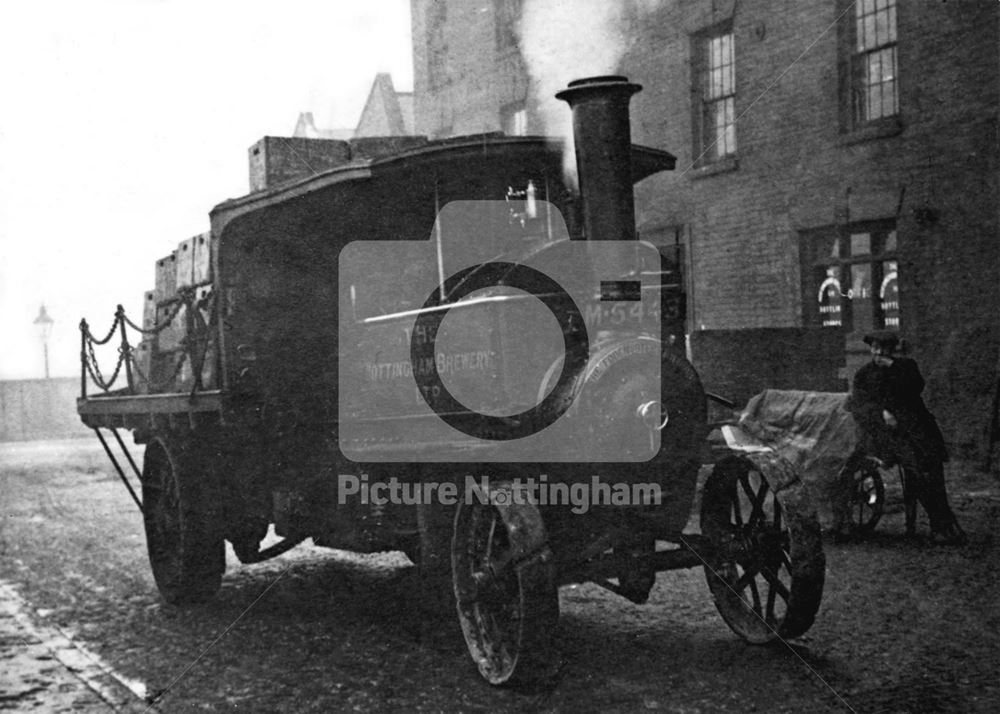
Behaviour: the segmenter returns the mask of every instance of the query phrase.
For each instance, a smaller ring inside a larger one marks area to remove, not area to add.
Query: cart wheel
[[[198,463],[188,447],[171,443],[170,448],[162,438],[156,438],[146,447],[143,468],[143,512],[149,557],[154,577],[159,590],[166,601],[177,606],[207,601],[219,590],[225,566],[224,538],[219,524],[220,514],[216,512],[218,501],[210,491],[210,480],[203,464]]]
[[[869,533],[874,529],[884,513],[885,499],[885,488],[878,461],[870,457],[866,457],[848,467],[852,470],[848,474],[842,475],[851,490],[850,495],[851,500],[849,513],[852,530],[859,533]]]
[[[454,589],[460,623],[469,652],[483,677],[493,685],[529,685],[546,679],[553,674],[557,663],[552,650],[552,637],[558,618],[558,598],[552,553],[547,543],[541,515],[534,505],[513,503],[512,492],[508,483],[490,489],[490,503],[461,504],[456,518],[452,551]]]
[[[813,622],[821,600],[825,573],[825,564],[818,521],[801,482],[797,481],[791,466],[772,453],[755,453],[727,458],[717,464],[705,485],[701,513],[701,529],[712,545],[705,569],[707,581],[720,614],[732,630],[750,643],[762,644],[777,638],[797,637],[807,631]]]

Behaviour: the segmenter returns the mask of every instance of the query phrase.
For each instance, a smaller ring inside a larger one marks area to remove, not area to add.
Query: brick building
[[[998,106],[1000,102],[1000,5],[992,0],[906,3],[891,0],[761,0],[750,4],[724,0],[621,0],[599,30],[587,25],[586,9],[596,3],[563,3],[572,13],[562,34],[621,39],[622,51],[602,73],[619,73],[645,87],[632,101],[632,140],[677,154],[678,170],[646,180],[637,189],[637,217],[641,235],[657,243],[678,242],[685,257],[688,325],[696,363],[710,385],[744,396],[759,385],[843,389],[850,371],[865,358],[861,336],[874,326],[900,330],[929,378],[927,395],[953,445],[981,447],[997,385],[1000,348],[1000,239],[998,235]],[[473,4],[458,0],[412,0],[416,132],[433,136],[500,130],[515,133],[548,133],[543,119],[553,112],[550,78],[530,74],[535,47],[526,47],[533,0],[497,0]],[[565,79],[593,74],[586,51],[563,59]]]

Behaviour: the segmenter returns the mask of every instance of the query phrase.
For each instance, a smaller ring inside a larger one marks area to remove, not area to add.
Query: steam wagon
[[[566,178],[562,145],[544,138],[491,134],[435,141],[411,137],[335,144],[324,157],[302,156],[323,169],[221,204],[211,212],[211,228],[157,262],[155,289],[147,293],[141,325],[119,308],[109,333],[81,324],[81,419],[94,429],[143,513],[152,573],[163,598],[176,605],[205,601],[222,585],[226,540],[243,564],[271,558],[302,542],[362,552],[401,550],[415,562],[423,583],[457,613],[468,649],[484,678],[496,685],[547,677],[557,659],[551,651],[561,585],[591,581],[635,602],[646,602],[658,571],[702,566],[722,618],[751,643],[798,636],[811,627],[825,578],[818,523],[796,474],[767,452],[723,455],[704,485],[699,532],[685,532],[705,451],[706,394],[683,349],[683,300],[672,258],[636,238],[632,184],[675,165],[669,153],[630,144],[629,101],[639,87],[618,76],[573,81],[560,95],[573,114],[576,179]],[[101,373],[95,347],[120,344],[114,374]],[[146,450],[140,470],[119,433],[124,429]],[[121,466],[131,466],[142,487],[137,495]],[[270,531],[282,539],[262,548]]]

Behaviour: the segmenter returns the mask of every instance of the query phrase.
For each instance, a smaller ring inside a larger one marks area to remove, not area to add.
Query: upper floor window
[[[505,106],[501,108],[501,129],[505,134],[513,136],[523,136],[527,134],[528,124],[528,117],[524,102],[516,102]]]
[[[696,163],[707,163],[735,155],[737,150],[735,103],[735,63],[734,36],[730,25],[697,36],[695,40],[696,62],[696,86],[700,94],[700,115],[696,123]]]
[[[854,15],[851,60],[851,100],[854,123],[861,124],[898,114],[899,109],[898,94],[896,0],[857,0],[854,6]]]
[[[522,0],[494,0],[495,32],[497,50],[502,51],[519,47],[518,32],[518,23],[521,12]]]

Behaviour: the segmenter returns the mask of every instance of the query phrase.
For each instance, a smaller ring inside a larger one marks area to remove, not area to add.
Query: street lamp
[[[45,376],[47,380],[50,376],[49,371],[48,342],[54,321],[48,314],[44,305],[42,303],[38,315],[32,323],[36,326],[43,345]]]

